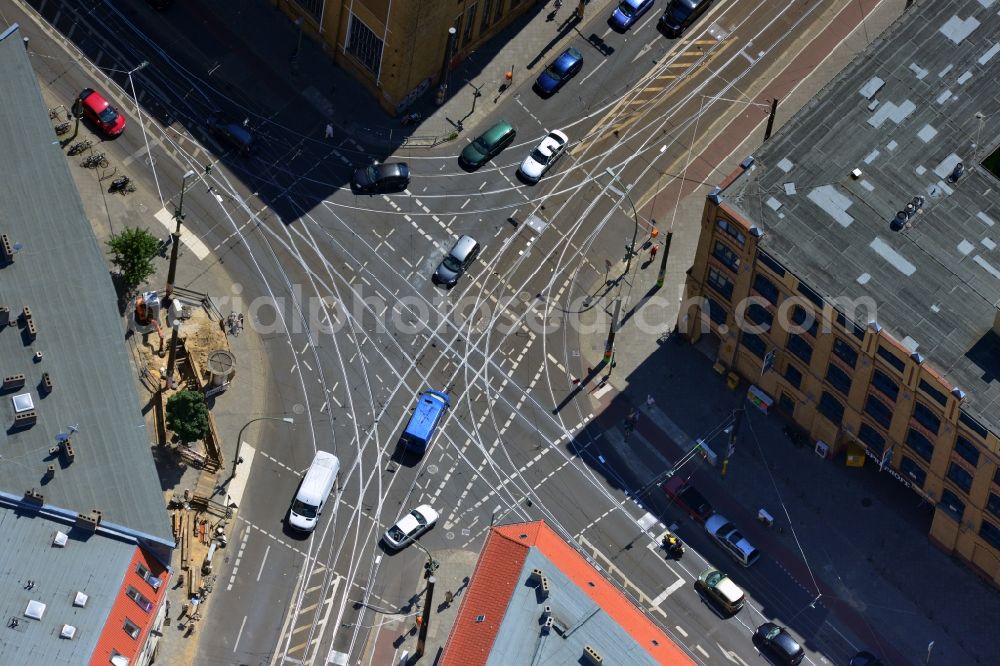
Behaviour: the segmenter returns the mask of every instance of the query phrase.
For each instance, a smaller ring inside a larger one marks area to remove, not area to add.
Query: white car
[[[537,183],[546,172],[563,154],[568,143],[568,136],[559,130],[552,130],[524,160],[519,168],[519,172],[526,181]]]
[[[705,521],[705,528],[709,535],[735,559],[742,566],[747,567],[756,562],[760,556],[760,552],[750,544],[748,540],[738,531],[736,527],[723,516],[719,514],[714,514]]]
[[[435,524],[439,517],[438,513],[429,505],[424,504],[417,507],[402,517],[391,527],[387,530],[383,538],[386,545],[393,550],[398,550],[408,545],[415,539]]]

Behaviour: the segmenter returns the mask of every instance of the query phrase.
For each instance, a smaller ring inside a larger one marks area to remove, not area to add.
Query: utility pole
[[[609,333],[607,338],[603,360],[609,363],[612,361],[614,350],[614,344],[621,304],[621,297],[615,299],[614,308]]]
[[[776,109],[778,104],[778,98],[773,98],[765,132],[764,141],[768,140],[770,138],[776,113]]]
[[[436,577],[432,575],[427,578],[427,585],[424,605],[421,616],[416,650],[409,660],[408,664],[415,664],[423,655],[425,648],[425,644],[427,635],[434,588],[436,581]]]
[[[175,231],[171,235],[172,240],[171,247],[171,254],[166,285],[164,303],[169,304],[173,292],[178,254],[178,248],[180,239],[181,225],[184,218],[183,209],[184,194],[187,186],[188,179],[196,175],[193,170],[189,170],[182,178],[182,183],[179,204],[174,216],[176,225]]]
[[[664,249],[658,274],[657,283],[656,281],[657,288],[662,288],[665,281],[665,275],[667,263],[667,260],[670,250],[672,238],[672,231],[668,232],[664,240]]]
[[[729,432],[729,439],[727,451],[723,461],[721,475],[725,479],[730,458],[734,453],[736,441],[743,415],[745,411],[742,407],[734,411],[733,418],[734,419]]]

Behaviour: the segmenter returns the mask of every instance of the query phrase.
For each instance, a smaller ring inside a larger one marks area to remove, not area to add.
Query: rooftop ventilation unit
[[[62,629],[60,633],[60,638],[70,640],[74,638],[76,631],[76,627],[69,625],[63,625]]]
[[[600,666],[603,662],[603,658],[591,645],[585,645],[583,654],[584,662],[592,666]]]
[[[30,600],[24,612],[24,615],[29,618],[37,620],[41,620],[46,610],[46,604],[35,600]]]
[[[40,506],[44,503],[44,496],[41,492],[36,491],[32,488],[25,492],[24,497],[24,501],[28,503],[34,504]]]
[[[88,601],[89,597],[86,593],[80,592],[78,591],[75,595],[73,603],[73,606],[78,607],[85,607]]]
[[[92,533],[96,532],[97,527],[101,524],[102,512],[93,509],[89,514],[78,514],[78,515],[73,527]]]
[[[2,256],[5,263],[13,263],[15,251],[13,246],[7,234],[0,234],[0,253]]]
[[[54,536],[52,543],[53,547],[57,547],[61,548],[66,546],[68,542],[68,535],[61,531],[57,531]]]

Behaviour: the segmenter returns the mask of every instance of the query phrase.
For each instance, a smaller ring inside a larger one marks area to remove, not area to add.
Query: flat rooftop
[[[729,184],[720,196],[764,231],[760,247],[828,300],[870,298],[878,306],[873,318],[891,335],[967,394],[962,410],[995,432],[1000,432],[1000,340],[993,329],[1000,289],[1000,180],[981,165],[1000,144],[1000,4],[992,0],[967,0],[947,3],[918,2],[754,155],[756,164]],[[952,176],[960,162],[965,170],[956,182]],[[916,204],[908,217],[905,205]]]
[[[71,164],[60,147],[19,31],[13,27],[0,37],[0,83],[5,98],[18,103],[0,105],[0,146],[6,166],[0,185],[0,234],[6,235],[14,253],[13,261],[0,260],[0,306],[9,308],[10,325],[0,328],[0,373],[4,378],[23,374],[25,379],[6,384],[0,394],[0,493],[18,500],[32,488],[43,495],[46,506],[74,515],[97,509],[103,513],[103,524],[160,544],[160,552],[174,544],[161,487],[150,450],[154,437],[146,429],[137,394],[135,376],[126,353],[123,325],[103,249],[94,236],[70,172]],[[48,452],[63,438],[69,437],[76,456],[71,463]],[[34,424],[17,427],[16,414],[35,411]],[[33,340],[22,312],[28,307],[36,330]],[[54,479],[44,479],[48,464],[56,466]],[[51,392],[44,390],[43,372],[52,380]]]

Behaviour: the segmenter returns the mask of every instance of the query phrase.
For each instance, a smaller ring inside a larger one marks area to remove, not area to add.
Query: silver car
[[[453,287],[461,276],[476,259],[481,249],[478,243],[471,236],[463,235],[457,241],[438,266],[433,276],[434,283],[449,287]]]

